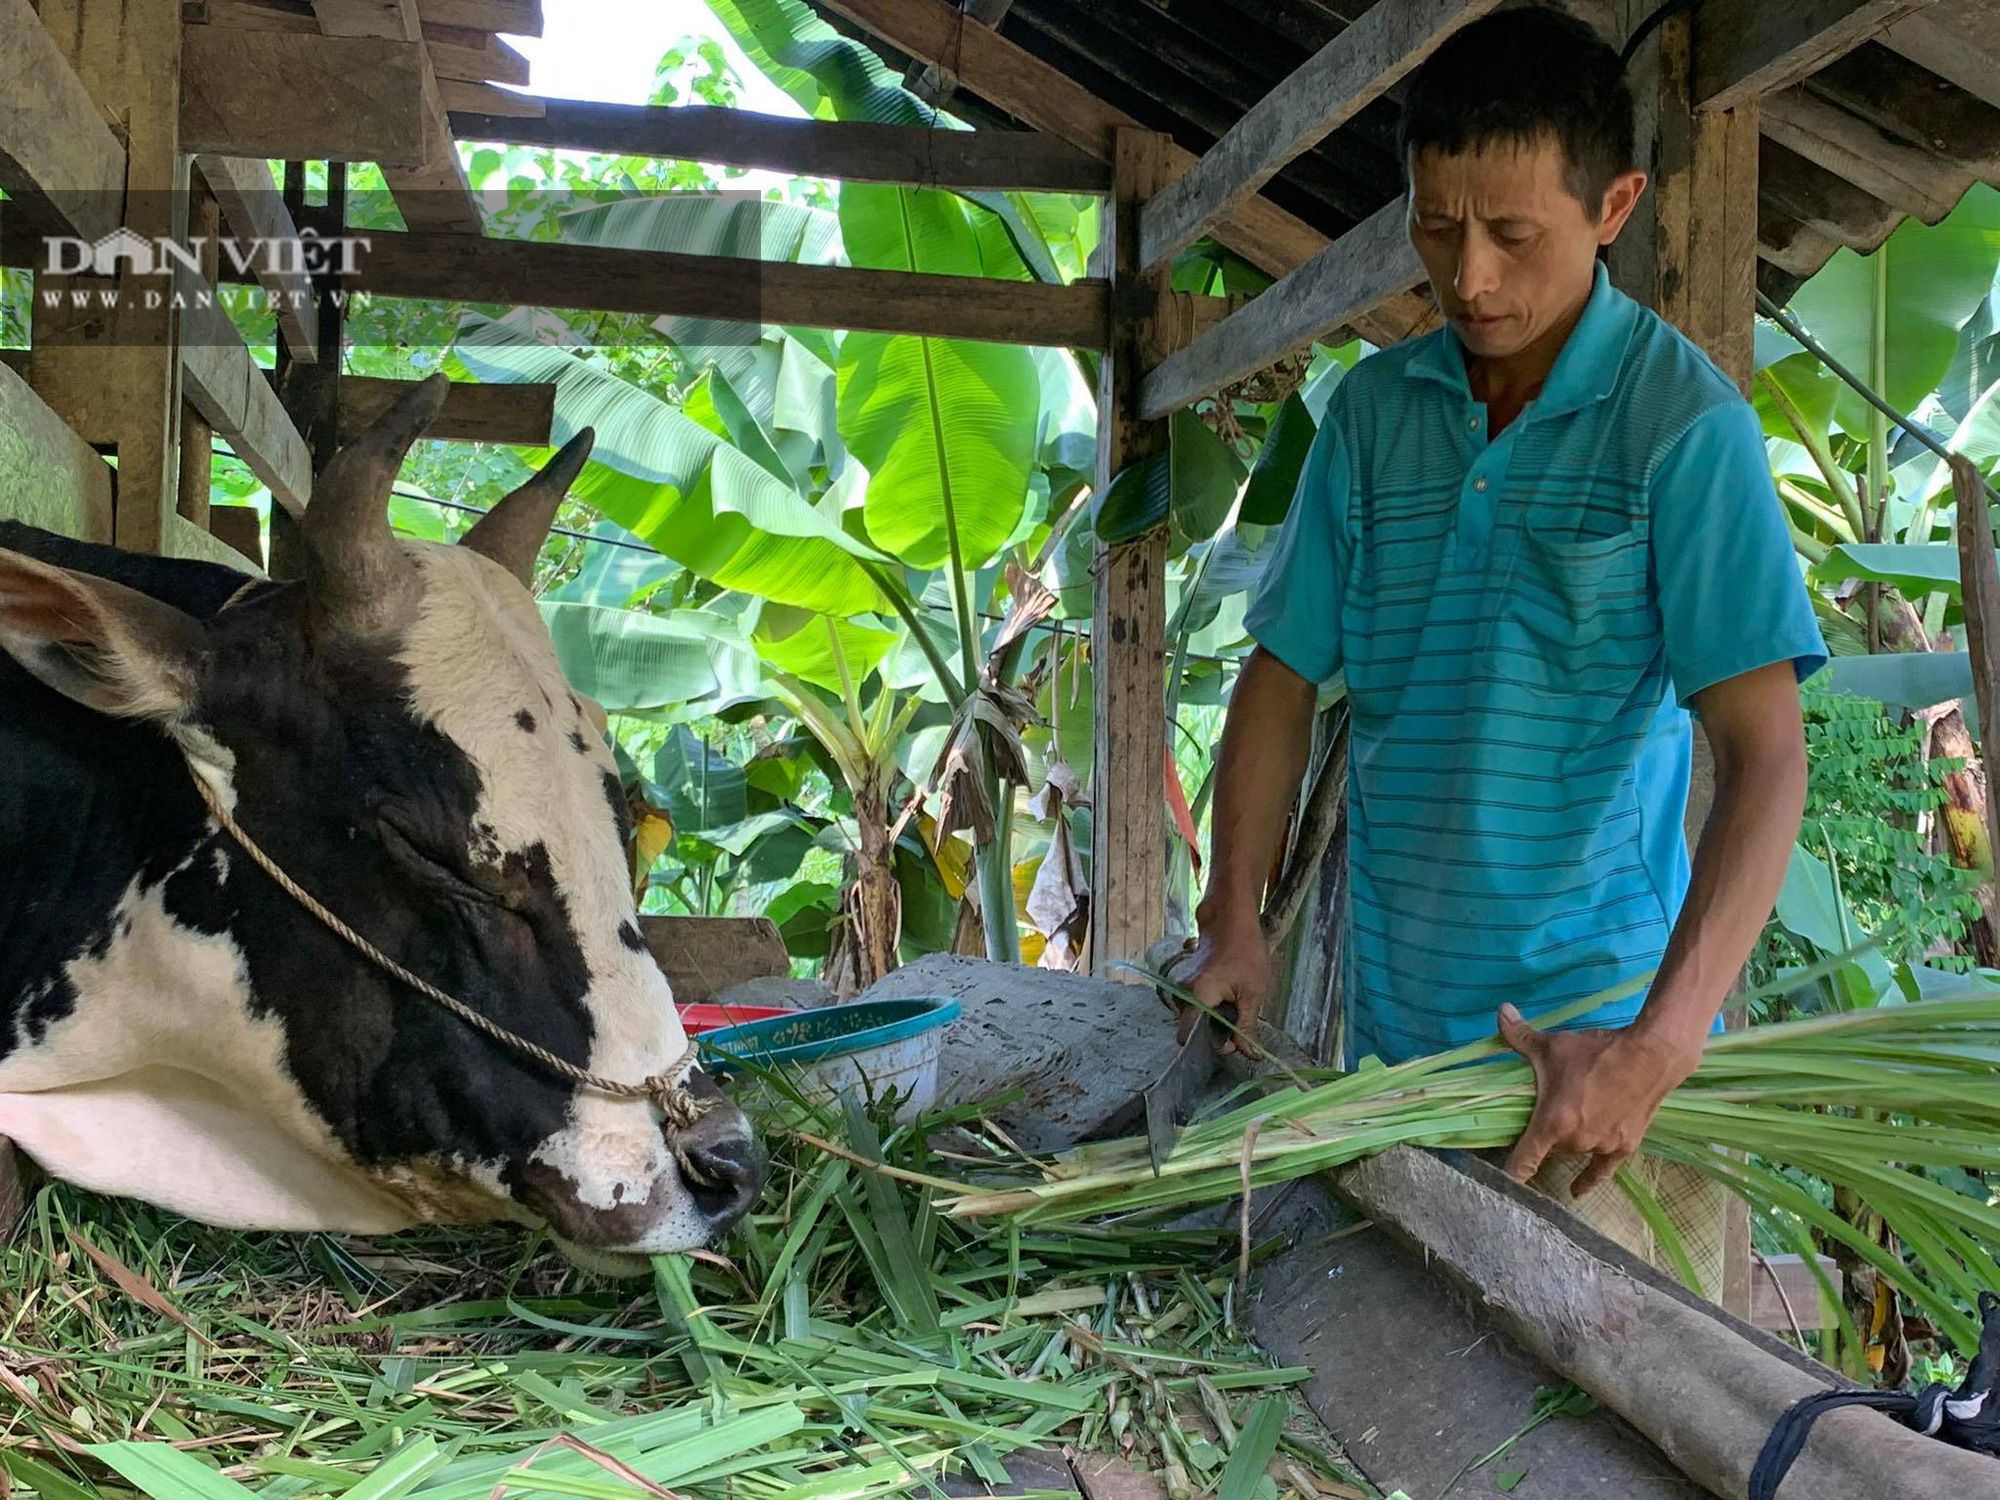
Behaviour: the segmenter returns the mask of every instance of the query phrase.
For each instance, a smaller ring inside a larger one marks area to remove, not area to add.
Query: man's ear
[[[182,717],[193,704],[208,646],[203,626],[187,614],[121,585],[47,564],[16,552],[0,548],[0,649],[50,688],[99,713],[169,723]]]
[[[1608,187],[1602,201],[1599,223],[1599,244],[1607,247],[1615,241],[1634,211],[1648,184],[1647,173],[1634,169],[1619,174]]]

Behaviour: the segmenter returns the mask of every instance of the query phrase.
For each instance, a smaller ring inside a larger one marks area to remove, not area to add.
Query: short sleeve
[[[1778,662],[1791,661],[1801,682],[1825,664],[1828,654],[1773,484],[1760,425],[1750,404],[1735,400],[1705,412],[1672,449],[1655,476],[1652,499],[1652,553],[1668,668],[1679,703],[1686,705],[1713,684]]]
[[[1288,515],[1245,616],[1245,626],[1256,643],[1305,680],[1321,685],[1338,674],[1343,662],[1339,628],[1342,587],[1352,549],[1348,532],[1349,466],[1340,434],[1338,393],[1309,450]]]

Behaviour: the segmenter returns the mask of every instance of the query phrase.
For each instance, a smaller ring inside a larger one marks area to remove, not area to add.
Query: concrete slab
[[[1142,1128],[1141,1093],[1171,1061],[1175,1043],[1172,1017],[1150,988],[1048,970],[994,964],[983,960],[943,954],[928,956],[886,977],[858,998],[869,1000],[937,995],[957,997],[963,1012],[944,1037],[939,1079],[939,1104],[978,1101],[1020,1089],[1020,1097],[994,1111],[994,1118],[1026,1151],[1058,1150],[1094,1135]]]

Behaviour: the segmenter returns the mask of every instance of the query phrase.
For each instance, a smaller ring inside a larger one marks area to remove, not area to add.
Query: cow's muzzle
[[[711,1224],[710,1243],[720,1239],[743,1218],[760,1195],[769,1177],[769,1160],[743,1111],[722,1097],[717,1085],[699,1070],[689,1074],[685,1086],[696,1098],[714,1101],[690,1127],[668,1133],[684,1181],[697,1207]]]

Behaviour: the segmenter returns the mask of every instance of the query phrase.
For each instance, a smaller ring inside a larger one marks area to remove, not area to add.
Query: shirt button
[[[1484,492],[1488,487],[1488,481],[1483,477],[1475,479],[1473,485],[1473,489],[1477,492]]]
[[[1477,430],[1479,426],[1479,420],[1477,416],[1468,418],[1467,426],[1469,430]]]

